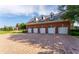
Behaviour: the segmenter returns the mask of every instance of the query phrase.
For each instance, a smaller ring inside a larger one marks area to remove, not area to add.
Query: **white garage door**
[[[33,31],[34,33],[38,33],[38,28],[34,28]]]
[[[40,28],[40,33],[46,33],[46,32],[45,28]]]
[[[48,28],[48,33],[51,34],[55,34],[55,27],[52,27]]]
[[[68,27],[59,27],[58,29],[58,33],[61,34],[68,34]]]
[[[32,29],[30,28],[28,28],[28,33],[32,33]]]

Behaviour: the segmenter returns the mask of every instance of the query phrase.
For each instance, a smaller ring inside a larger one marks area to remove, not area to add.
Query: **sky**
[[[55,14],[58,13],[58,6],[56,5],[0,5],[0,27],[9,26],[14,26],[18,23],[24,23],[22,22],[27,23],[29,21],[31,21],[29,20],[35,16],[45,15],[49,15],[51,13],[49,12],[54,12]]]

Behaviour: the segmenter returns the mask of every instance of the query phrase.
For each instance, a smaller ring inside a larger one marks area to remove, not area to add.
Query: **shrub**
[[[22,33],[27,33],[27,30],[23,30]]]
[[[74,30],[70,30],[69,33],[70,35],[75,36],[79,36],[79,30],[77,29],[72,29]]]

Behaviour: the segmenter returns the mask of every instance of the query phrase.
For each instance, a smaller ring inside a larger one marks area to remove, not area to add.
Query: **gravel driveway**
[[[45,34],[18,34],[14,35],[10,34],[6,34],[4,35],[0,35],[0,53],[4,53],[8,54],[6,53],[10,54],[8,53],[13,54],[36,54],[40,52],[48,51],[52,51],[54,44],[55,43],[61,42],[62,43],[64,47],[67,52],[71,51],[76,54],[78,54],[79,52],[79,37],[77,37],[66,35],[61,35],[53,34],[55,35]]]

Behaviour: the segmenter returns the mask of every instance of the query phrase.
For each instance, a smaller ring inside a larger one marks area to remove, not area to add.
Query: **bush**
[[[23,30],[22,33],[27,33],[27,30]]]
[[[77,29],[72,29],[74,30],[70,30],[69,34],[73,36],[79,36],[79,30]]]
[[[73,29],[69,31],[79,32],[79,29]]]

